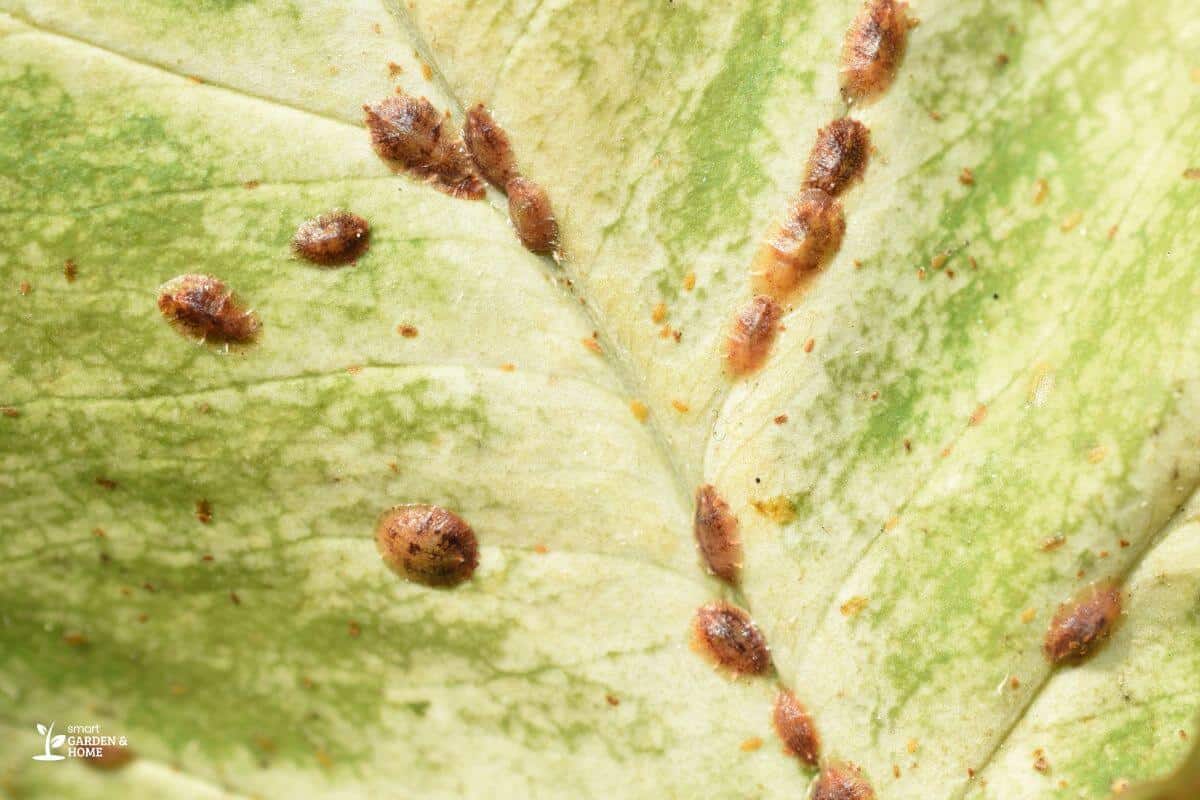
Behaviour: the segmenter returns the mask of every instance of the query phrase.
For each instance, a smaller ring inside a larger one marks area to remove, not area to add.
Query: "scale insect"
[[[323,266],[340,266],[355,263],[369,248],[370,225],[363,217],[341,210],[335,210],[306,221],[299,226],[292,239],[291,245],[294,253],[309,262]]]
[[[164,318],[181,333],[201,343],[223,345],[225,350],[254,342],[261,330],[260,322],[252,310],[246,309],[226,284],[214,276],[199,274],[185,274],[166,282],[159,288],[157,305]]]
[[[484,184],[474,167],[462,141],[449,124],[449,115],[437,111],[426,97],[418,98],[402,93],[372,105],[364,105],[365,119],[374,149],[382,157],[395,163],[444,192],[458,198],[477,200],[485,197]]]
[[[841,204],[827,192],[818,188],[810,188],[801,192],[790,204],[784,219],[775,225],[757,252],[750,270],[753,291],[784,302],[822,269],[840,249],[846,228],[844,213]]]
[[[456,514],[440,506],[424,504],[394,506],[381,516],[375,528],[376,547],[386,565],[408,580],[429,586],[443,587],[457,585],[470,578],[478,565],[478,542],[472,527]]]

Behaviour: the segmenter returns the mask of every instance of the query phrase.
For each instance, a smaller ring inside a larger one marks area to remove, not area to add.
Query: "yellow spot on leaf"
[[[848,617],[852,617],[856,616],[866,608],[869,602],[868,598],[861,596],[854,596],[845,602],[840,606],[840,610],[843,615]]]
[[[760,737],[750,737],[741,743],[740,749],[745,752],[752,752],[761,748],[763,741]]]
[[[1046,180],[1038,178],[1034,183],[1033,202],[1035,205],[1039,205],[1047,198],[1049,191],[1049,186]]]
[[[782,495],[765,500],[756,500],[751,503],[754,509],[764,516],[781,525],[786,525],[796,518],[796,510],[794,504],[787,496]]]
[[[638,400],[632,400],[630,403],[630,409],[632,414],[639,422],[643,422],[648,418],[649,410],[647,406],[642,402]]]

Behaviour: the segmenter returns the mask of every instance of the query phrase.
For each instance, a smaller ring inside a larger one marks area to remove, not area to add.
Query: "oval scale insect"
[[[858,765],[850,762],[830,762],[824,767],[813,786],[809,800],[875,800],[876,794],[868,781],[864,778]]]
[[[1114,583],[1102,582],[1087,587],[1073,598],[1060,606],[1050,623],[1044,640],[1043,649],[1048,660],[1055,665],[1067,662],[1080,661],[1095,651],[1111,633],[1121,615],[1123,602],[1121,590]]]
[[[764,364],[777,335],[782,314],[782,309],[776,300],[766,295],[756,295],[736,316],[726,343],[726,362],[731,373],[736,376],[743,376],[758,370]]]
[[[380,517],[375,530],[376,546],[383,560],[388,566],[406,579],[429,586],[454,586],[470,578],[478,565],[478,543],[473,529],[459,516],[440,506],[424,504],[410,504],[391,508]]]
[[[849,27],[844,42],[841,67],[841,87],[844,98],[852,102],[862,102],[880,95],[891,85],[905,53],[910,22],[907,16],[907,4],[893,0],[869,0],[860,11]]]
[[[742,675],[763,675],[772,668],[770,653],[764,637],[745,611],[722,601],[716,601],[701,607],[697,612],[694,622],[694,647],[721,669],[736,677]]]
[[[849,117],[843,117],[835,120],[825,127],[819,130],[808,160],[805,179],[806,186],[822,189],[834,197],[863,177],[870,155],[870,132],[862,123]]]
[[[531,252],[543,255],[555,254],[558,250],[559,238],[559,229],[546,192],[539,184],[522,177],[515,177],[506,184],[505,190],[508,196],[508,205],[511,220],[521,242]]]
[[[448,123],[448,115],[438,112],[426,97],[416,98],[402,93],[385,99],[374,106],[364,104],[365,119],[374,148],[380,156],[396,163],[413,174],[426,180],[440,190],[458,198],[477,200],[485,196],[484,184],[474,167],[462,141]]]
[[[706,484],[697,489],[695,502],[694,533],[700,552],[709,570],[715,575],[732,584],[737,582],[742,560],[738,521],[727,504],[718,494],[714,486]]]
[[[773,725],[787,752],[810,766],[815,766],[819,763],[820,741],[814,722],[804,706],[790,690],[782,689],[777,696],[773,712]]]
[[[751,266],[752,289],[757,293],[768,295],[781,302],[785,301],[820,271],[840,248],[846,227],[843,209],[840,203],[824,190],[817,188],[803,190],[791,203],[784,219],[776,225],[759,249]]]
[[[227,350],[230,346],[249,344],[260,333],[260,323],[253,312],[244,308],[232,291],[220,280],[210,275],[186,274],[175,278],[163,284],[159,289],[158,308],[166,320],[181,333],[202,343],[225,345]]]
[[[322,266],[339,266],[353,263],[367,251],[369,244],[370,228],[368,222],[360,216],[341,210],[335,210],[306,221],[299,226],[292,239],[292,249],[299,257]]]
[[[464,138],[468,151],[483,177],[498,188],[504,190],[510,180],[518,176],[514,154],[508,136],[488,110],[481,102],[467,110],[464,128]]]

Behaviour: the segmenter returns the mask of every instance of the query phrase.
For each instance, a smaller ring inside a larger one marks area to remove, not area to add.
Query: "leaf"
[[[840,250],[789,313],[763,371],[736,382],[723,373],[720,351],[758,245],[799,187],[816,130],[841,114],[837,55],[859,2],[367,2],[0,0],[0,327],[7,353],[0,365],[0,558],[1,763],[13,796],[94,796],[799,796],[816,773],[782,752],[771,726],[771,702],[782,684],[812,713],[825,756],[857,762],[881,798],[1096,797],[1171,773],[1200,733],[1200,561],[1197,520],[1199,182],[1182,177],[1200,162],[1195,58],[1200,28],[1184,0],[1032,4],[923,0],[895,85],[853,114],[870,128],[874,150],[863,181],[842,196],[848,226]],[[521,171],[547,189],[562,231],[562,266],[524,251],[507,223],[503,200],[459,201],[392,170],[372,152],[360,111],[399,85],[463,119],[463,108],[483,101],[510,134]],[[400,503],[437,503],[468,519],[480,542],[479,570],[452,590],[409,584],[383,565],[372,538],[379,513]],[[212,273],[234,290],[263,324],[254,344],[229,354],[188,341],[154,307],[158,286],[183,273]],[[692,651],[688,632],[695,609],[719,596],[748,608],[769,642],[778,677],[729,679]],[[1122,582],[1126,609],[1112,637],[1085,663],[1051,668],[1040,647],[1054,609],[1083,585],[1109,577]],[[128,738],[142,769],[49,769],[30,760],[27,717],[48,713]],[[691,536],[693,495],[712,483],[737,517],[744,555],[737,591],[703,575]],[[288,245],[298,224],[337,207],[371,222],[370,249],[351,267],[321,269],[293,258]]]
[[[37,727],[39,734],[43,735],[43,736],[47,734],[47,730],[43,724],[37,723]]]
[[[65,735],[61,734],[52,738],[50,742],[50,748],[56,748],[61,746],[65,743],[66,739]]]

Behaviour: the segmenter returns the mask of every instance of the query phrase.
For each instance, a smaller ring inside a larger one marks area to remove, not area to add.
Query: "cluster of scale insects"
[[[519,172],[508,135],[481,103],[468,110],[462,138],[449,124],[449,115],[438,111],[428,99],[399,93],[374,105],[364,106],[365,120],[374,149],[383,159],[451,196],[472,201],[485,197],[485,179],[506,193],[511,221],[521,244],[533,253],[560,258],[558,225],[546,189]],[[168,281],[159,288],[158,304],[162,314],[176,329],[202,343],[220,346],[226,352],[255,342],[261,331],[260,319],[219,279],[211,275],[187,274]],[[297,229],[290,244],[296,256],[321,267],[338,267],[352,265],[369,250],[371,230],[367,219],[338,208],[303,222]]]
[[[765,237],[749,268],[753,298],[736,312],[725,350],[727,367],[735,377],[753,373],[765,364],[786,308],[838,253],[847,226],[839,196],[863,178],[871,153],[870,133],[862,123],[845,115],[819,130],[808,158],[803,186]],[[485,196],[485,181],[507,194],[511,222],[523,246],[535,253],[560,257],[559,229],[546,191],[520,173],[509,137],[483,103],[468,109],[461,137],[428,100],[399,93],[363,110],[372,143],[379,156],[453,197],[477,201]],[[414,504],[393,507],[381,515],[375,529],[376,546],[384,563],[405,579],[428,586],[452,587],[470,579],[479,564],[478,541],[473,528],[454,512],[436,505]],[[841,91],[848,104],[859,104],[875,99],[891,85],[904,54],[910,22],[905,3],[894,0],[867,0],[848,30],[842,52]],[[261,333],[260,321],[221,280],[209,275],[183,275],[161,286],[158,303],[164,317],[187,336],[227,348],[251,343]],[[771,719],[785,752],[820,771],[811,792],[811,800],[873,800],[875,791],[855,763],[821,758],[821,739],[811,714],[791,689],[778,690]],[[692,646],[729,677],[769,675],[775,671],[766,639],[745,610],[722,600],[698,608],[692,627]],[[1055,665],[1084,659],[1106,639],[1121,616],[1122,596],[1116,585],[1096,583],[1062,605],[1051,621],[1042,646],[1048,661]],[[738,520],[715,487],[706,483],[695,492],[694,534],[698,551],[710,574],[737,588],[743,556]],[[353,264],[369,247],[370,227],[365,218],[337,209],[301,224],[291,242],[295,255],[323,268]]]

